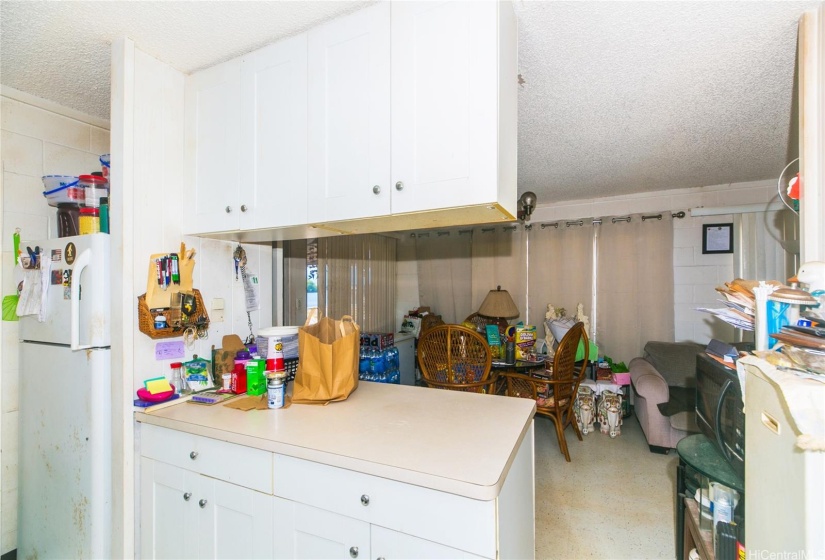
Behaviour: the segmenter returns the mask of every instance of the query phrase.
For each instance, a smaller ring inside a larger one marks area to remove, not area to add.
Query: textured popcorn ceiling
[[[523,80],[519,96],[519,192],[536,191],[540,206],[557,201],[763,179],[777,176],[796,150],[792,120],[797,19],[816,2],[661,2],[577,2],[516,0],[514,4],[519,24],[520,73]],[[178,2],[88,2],[84,1],[38,2],[1,0],[0,5],[0,83],[98,117],[109,118],[110,49],[112,40],[127,34],[144,51],[187,73],[221,62],[360,7],[369,2]]]

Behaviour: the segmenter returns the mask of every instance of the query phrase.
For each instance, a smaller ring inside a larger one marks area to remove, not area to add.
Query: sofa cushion
[[[669,389],[669,401],[657,404],[658,409],[663,416],[669,417],[681,412],[689,412],[695,410],[696,400],[696,388],[670,386]]]
[[[646,344],[644,350],[644,357],[653,364],[656,369],[662,376],[669,386],[686,387],[695,387],[696,359],[697,354],[704,351],[704,346],[695,343],[687,342],[683,343],[650,341]]]
[[[696,417],[695,412],[681,412],[674,415],[669,418],[670,425],[674,429],[686,432],[698,432],[699,430],[696,421]]]

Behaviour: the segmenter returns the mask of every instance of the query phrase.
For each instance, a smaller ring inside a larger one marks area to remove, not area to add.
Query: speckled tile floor
[[[567,463],[559,448],[553,425],[549,419],[537,416],[535,421],[536,499],[536,558],[540,560],[561,559],[569,560],[586,559],[671,559],[675,557],[675,504],[674,497],[678,459],[674,450],[667,455],[650,453],[641,428],[635,416],[625,419],[621,435],[614,439],[597,431],[584,436],[584,441],[580,443],[571,427],[565,431],[572,462]]]

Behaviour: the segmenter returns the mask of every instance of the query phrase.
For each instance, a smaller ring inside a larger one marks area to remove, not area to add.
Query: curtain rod
[[[541,229],[544,229],[552,227],[558,229],[559,223],[563,223],[568,227],[575,225],[583,225],[584,218],[579,220],[557,222],[541,223]],[[642,221],[653,219],[661,220],[663,215],[662,212],[658,214],[648,215],[644,215],[641,217]],[[682,219],[687,215],[683,210],[670,213],[672,218]],[[628,216],[612,218],[612,223],[616,223],[618,221],[630,221],[632,217]],[[592,220],[592,225],[597,225],[602,223],[603,218],[586,218],[586,220]]]

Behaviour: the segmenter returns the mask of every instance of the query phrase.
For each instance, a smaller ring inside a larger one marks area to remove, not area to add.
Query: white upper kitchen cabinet
[[[268,46],[244,57],[241,72],[242,135],[241,148],[240,229],[255,229],[303,224],[307,223],[307,35],[303,34]]]
[[[391,214],[390,154],[390,3],[384,2],[327,23],[308,32],[308,152],[309,156],[308,181],[309,196],[308,219],[313,223]]]
[[[234,230],[238,229],[240,209],[238,202],[240,183],[239,155],[241,104],[241,59],[238,58],[198,72],[187,77],[185,88],[185,172],[184,207],[179,210],[183,220],[183,232],[189,234]]]
[[[468,2],[392,2],[392,214],[497,202],[500,192],[516,204],[516,28],[511,4],[490,1]]]

